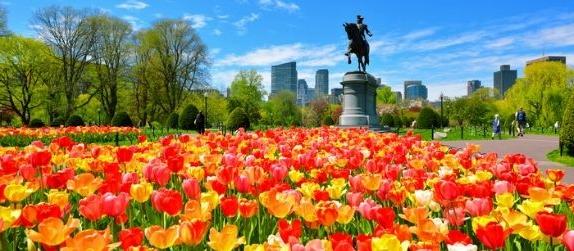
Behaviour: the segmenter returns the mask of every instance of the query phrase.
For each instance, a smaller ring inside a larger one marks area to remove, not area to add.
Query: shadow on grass
[[[563,152],[563,156],[560,156],[560,153],[558,149],[556,149],[546,154],[547,159],[551,161],[561,163],[570,167],[574,167],[574,156],[570,156],[564,153]]]

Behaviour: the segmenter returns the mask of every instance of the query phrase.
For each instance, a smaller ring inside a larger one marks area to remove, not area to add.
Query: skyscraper
[[[481,86],[481,81],[479,80],[469,80],[471,81],[467,81],[467,96],[469,96],[483,86]]]
[[[543,57],[527,61],[526,66],[539,62],[558,62],[564,64],[566,64],[566,57],[562,56],[545,56]]]
[[[321,69],[316,71],[315,82],[315,86],[316,96],[318,97],[328,95],[329,87],[329,73],[327,69]]]
[[[515,83],[517,76],[517,71],[515,70],[510,70],[510,65],[501,65],[499,71],[494,72],[493,77],[493,85],[494,89],[498,90],[501,96],[505,96],[504,95],[511,86]]]
[[[297,82],[298,78],[297,77],[296,62],[291,62],[273,66],[272,65],[271,74],[271,97],[281,91],[285,90],[290,91],[296,94],[297,92]]]
[[[297,104],[299,105],[303,105],[309,102],[309,101],[307,98],[308,86],[306,80],[302,79],[299,79],[298,81],[297,96]]]
[[[404,81],[404,99],[407,100],[415,100],[419,99],[426,100],[428,97],[428,91],[426,86],[422,84],[422,81],[418,80],[410,80],[408,81]]]

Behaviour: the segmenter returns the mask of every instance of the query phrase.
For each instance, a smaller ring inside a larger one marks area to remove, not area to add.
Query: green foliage
[[[197,127],[194,122],[197,115],[199,111],[198,110],[195,106],[190,104],[186,106],[179,117],[179,127],[180,129],[189,130],[193,130],[197,128]]]
[[[250,121],[248,116],[246,112],[240,107],[237,107],[231,112],[227,121],[227,128],[233,131],[234,131],[240,128],[249,129],[250,125]]]
[[[423,108],[422,108],[417,119],[416,127],[418,128],[429,129],[433,127],[437,127],[437,122],[439,122],[440,117],[436,111],[429,107],[425,107]]]
[[[335,123],[331,116],[330,115],[326,115],[328,116],[325,116],[322,122],[322,125],[330,126],[335,124]]]
[[[508,107],[505,113],[514,113],[522,106],[527,113],[529,122],[533,126],[551,126],[557,121],[562,121],[565,107],[564,105],[567,101],[572,89],[568,82],[574,75],[574,72],[563,64],[556,62],[540,62],[527,66],[524,72],[524,78],[518,79],[505,95],[505,101]]]
[[[296,97],[294,93],[287,91],[281,91],[272,97],[263,107],[262,118],[262,122],[268,125],[277,126],[292,126],[301,125],[301,112],[299,108],[296,104]]]
[[[402,116],[396,115],[394,115],[393,118],[393,123],[394,127],[396,127],[400,128],[407,125],[404,124],[404,122],[401,117]]]
[[[562,121],[562,127],[560,131],[560,142],[568,148],[569,155],[574,156],[574,92],[570,97],[567,105],[565,109],[564,115]]]
[[[29,127],[32,128],[40,128],[45,126],[45,124],[41,119],[37,118],[30,120]]]
[[[397,98],[396,93],[392,92],[391,87],[387,86],[383,86],[376,89],[376,98],[377,104],[396,104],[397,102]]]
[[[66,126],[84,126],[85,124],[82,118],[78,115],[71,115],[66,122]]]
[[[51,123],[50,124],[51,127],[55,127],[64,126],[66,121],[62,117],[58,117],[54,119],[53,119]]]
[[[165,124],[166,128],[174,129],[178,129],[179,123],[179,114],[174,112],[175,113],[171,113],[167,119]]]
[[[118,126],[129,127],[133,126],[133,123],[128,113],[126,112],[119,112],[118,114],[117,112],[111,122],[113,126]]]
[[[240,107],[244,110],[251,120],[252,123],[257,123],[261,117],[260,111],[262,104],[262,99],[265,94],[264,88],[262,84],[262,76],[258,74],[254,69],[249,71],[240,71],[235,77],[230,88],[230,97],[228,101],[228,111],[231,112]]]
[[[394,127],[395,125],[395,117],[394,115],[389,113],[386,113],[381,115],[381,125],[384,126]]]

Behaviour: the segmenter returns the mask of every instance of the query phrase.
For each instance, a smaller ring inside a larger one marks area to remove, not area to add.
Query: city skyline
[[[491,0],[471,2],[448,0],[438,3],[425,1],[387,2],[382,5],[377,2],[366,2],[354,5],[352,1],[340,1],[327,5],[321,2],[290,0],[226,0],[181,2],[170,0],[162,1],[142,0],[62,1],[56,3],[77,8],[90,8],[114,15],[131,23],[135,30],[146,29],[158,18],[183,18],[191,23],[208,47],[212,66],[210,73],[212,87],[225,91],[238,71],[256,69],[263,77],[263,83],[267,91],[271,93],[271,75],[270,66],[289,61],[299,61],[298,77],[311,82],[317,69],[328,68],[330,72],[329,89],[338,87],[344,73],[355,69],[356,65],[347,65],[343,54],[346,44],[346,38],[341,26],[342,22],[353,22],[357,14],[362,14],[374,35],[370,40],[372,55],[368,71],[396,90],[400,90],[402,81],[411,78],[423,79],[429,86],[429,100],[436,100],[442,91],[446,96],[462,96],[466,94],[465,82],[470,79],[478,79],[487,87],[493,85],[492,73],[502,64],[509,64],[521,77],[526,61],[546,55],[560,55],[574,59],[574,2],[559,0],[537,1],[532,0],[524,1],[519,4]],[[54,4],[43,0],[15,1],[6,0],[0,3],[8,12],[8,27],[17,34],[30,37],[37,36],[32,18],[34,11]],[[404,19],[404,13],[418,17]],[[467,15],[481,10],[482,15]]]

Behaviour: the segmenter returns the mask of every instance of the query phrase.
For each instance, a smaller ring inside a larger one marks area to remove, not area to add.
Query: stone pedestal
[[[347,72],[344,76],[341,84],[343,87],[343,110],[339,120],[339,125],[345,127],[362,127],[379,128],[379,120],[376,111],[376,97],[377,81],[373,76],[367,73],[355,71],[357,72]]]

